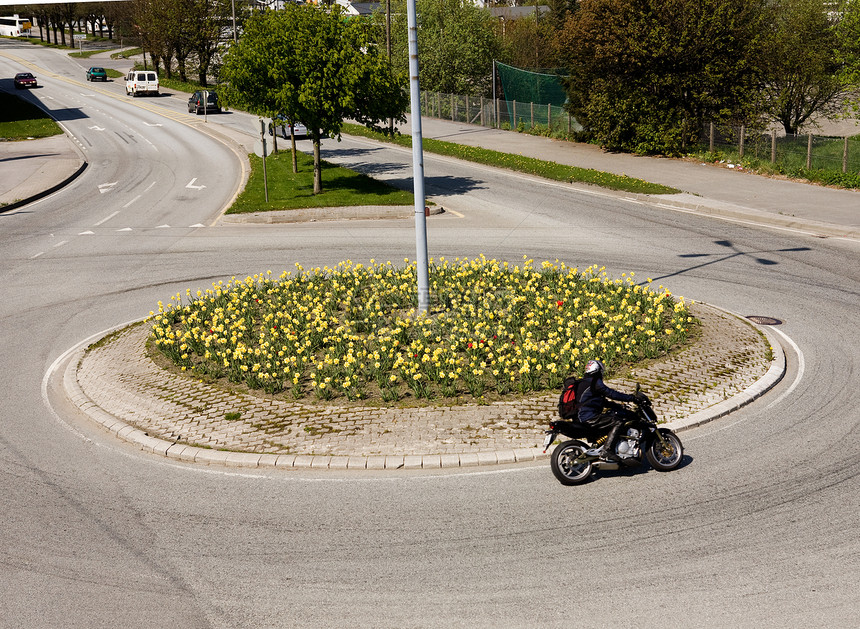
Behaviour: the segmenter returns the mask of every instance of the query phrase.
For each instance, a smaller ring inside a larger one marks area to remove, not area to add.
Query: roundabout
[[[505,144],[513,151],[587,162],[690,191],[683,200],[628,198],[427,156],[427,187],[446,213],[428,217],[433,255],[557,259],[582,266],[598,260],[614,273],[632,270],[687,297],[742,316],[768,316],[783,323],[763,328],[778,360],[784,347],[784,377],[765,394],[721,418],[683,431],[685,462],[673,473],[607,472],[599,482],[564,488],[553,477],[546,460],[442,467],[440,446],[415,451],[440,457],[438,469],[406,469],[406,449],[403,469],[349,469],[349,453],[319,452],[330,467],[234,467],[181,460],[165,432],[163,456],[124,441],[83,413],[94,401],[70,402],[64,378],[96,397],[117,386],[141,386],[137,370],[98,359],[115,341],[82,353],[121,322],[137,320],[165,295],[265,269],[331,265],[345,259],[402,259],[414,252],[414,234],[403,220],[353,220],[292,224],[217,224],[217,211],[234,193],[232,154],[180,125],[186,100],[170,96],[132,103],[110,84],[84,90],[80,65],[53,50],[26,50],[31,62],[55,71],[38,73],[47,107],[81,115],[62,122],[84,149],[89,166],[61,191],[1,214],[4,344],[2,378],[7,395],[0,424],[0,487],[4,516],[0,598],[5,623],[25,627],[341,627],[506,627],[619,626],[636,617],[674,627],[853,627],[857,604],[860,457],[856,385],[860,356],[856,327],[860,274],[855,193],[803,186],[666,160],[630,159],[546,140],[443,123],[425,129],[449,140]],[[324,157],[403,184],[408,180],[408,153],[347,137],[324,147]],[[211,417],[238,426],[246,411],[231,404]],[[239,114],[225,114],[217,123],[241,140]],[[128,390],[101,405],[137,404]],[[677,372],[690,378],[703,361],[692,360]],[[332,434],[301,430],[302,436],[333,440]],[[347,456],[347,469],[331,468],[335,456]],[[179,418],[180,399],[161,416]],[[122,355],[138,362],[142,354],[133,347]],[[713,401],[731,411],[734,396]],[[717,350],[735,349],[735,342],[716,342]],[[25,160],[3,162],[12,173]],[[13,75],[16,63],[0,59]]]

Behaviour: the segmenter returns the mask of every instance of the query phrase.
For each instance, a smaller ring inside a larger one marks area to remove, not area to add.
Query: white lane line
[[[45,252],[40,252],[30,257],[31,261],[33,259],[35,259],[43,255],[44,253]]]
[[[123,207],[123,209],[127,208],[130,206],[139,199],[141,198],[141,195],[138,195],[135,197],[126,204]]]
[[[152,187],[156,185],[156,183],[158,182],[154,181],[144,190],[144,192],[148,192]]]
[[[62,246],[68,243],[70,241],[66,240],[64,240],[59,242],[52,246],[55,248]]]
[[[120,212],[116,211],[114,212],[103,219],[94,224],[94,226],[99,226],[106,222],[115,216]]]
[[[797,374],[794,380],[787,390],[782,393],[778,398],[770,403],[765,409],[769,409],[779,403],[785,398],[793,392],[803,378],[805,370],[805,361],[803,353],[794,341],[781,331],[775,328],[771,328],[773,331],[778,333],[792,348],[795,352],[798,360]]]

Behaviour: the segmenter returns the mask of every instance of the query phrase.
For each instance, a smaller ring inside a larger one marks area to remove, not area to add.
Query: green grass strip
[[[4,140],[24,140],[30,138],[39,138],[52,136],[64,133],[58,124],[43,111],[34,105],[17,97],[16,95],[0,91],[0,137]]]
[[[227,213],[234,214],[264,211],[322,207],[344,207],[362,205],[411,205],[415,202],[413,194],[349,169],[336,166],[327,162],[322,161],[322,193],[313,195],[313,157],[301,152],[297,153],[298,173],[292,173],[292,158],[288,141],[281,141],[279,145],[279,152],[266,158],[266,170],[269,202],[265,201],[262,158],[251,154],[251,174],[247,185]]]
[[[423,137],[423,147],[425,151],[492,166],[530,174],[557,181],[587,183],[614,190],[644,194],[676,194],[681,190],[622,175],[617,175],[596,170],[564,165],[554,162],[477,147],[467,146]],[[343,128],[344,133],[393,143],[411,148],[411,136],[399,135],[393,138],[358,125],[346,123]]]

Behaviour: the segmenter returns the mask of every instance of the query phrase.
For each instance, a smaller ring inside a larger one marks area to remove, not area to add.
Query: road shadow
[[[652,279],[652,281],[662,280],[673,277],[683,275],[688,272],[724,262],[737,258],[746,258],[759,265],[766,266],[779,265],[778,261],[768,257],[762,257],[767,254],[811,251],[811,247],[796,247],[771,250],[743,250],[729,240],[717,240],[712,242],[723,249],[712,252],[704,252],[679,254],[678,257],[685,260],[704,259],[700,264],[692,264],[682,269]]]

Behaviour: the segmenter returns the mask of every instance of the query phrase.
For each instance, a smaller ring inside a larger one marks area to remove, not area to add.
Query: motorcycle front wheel
[[[663,442],[656,438],[652,442],[646,453],[646,457],[653,468],[658,471],[664,472],[673,470],[679,466],[683,458],[683,447],[680,440],[674,433],[667,429],[659,429],[663,438]]]
[[[561,484],[570,486],[585,482],[590,476],[592,472],[592,461],[582,462],[576,462],[576,459],[588,449],[587,445],[579,441],[572,440],[563,443],[556,447],[551,456],[551,468],[555,476]]]

